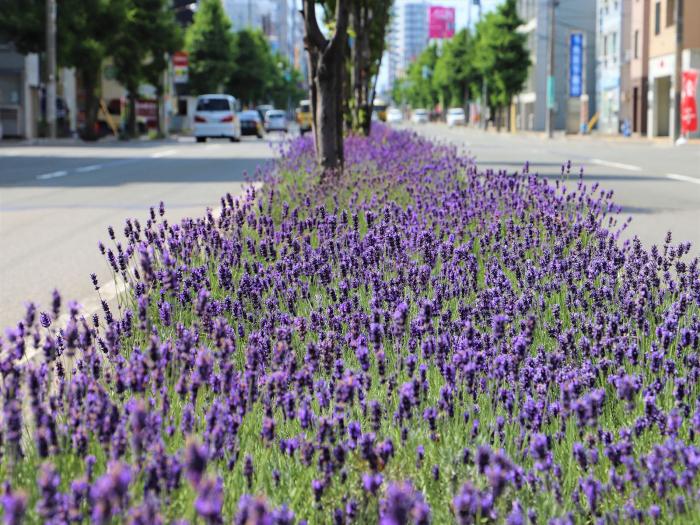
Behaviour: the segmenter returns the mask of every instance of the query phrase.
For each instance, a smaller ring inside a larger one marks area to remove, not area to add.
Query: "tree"
[[[235,34],[235,50],[234,67],[228,81],[230,91],[235,94],[241,100],[251,105],[266,101],[269,96],[270,88],[280,75],[276,60],[263,33],[258,30],[244,29]]]
[[[450,40],[446,42],[436,64],[433,80],[435,87],[441,95],[445,104],[453,106],[466,106],[472,86],[476,85],[480,78],[478,72],[473,65],[474,45],[473,39],[467,29],[462,29]]]
[[[162,73],[167,66],[165,55],[176,50],[180,42],[179,28],[176,24],[174,14],[167,0],[124,0],[124,17],[116,37],[112,52],[117,79],[127,89],[129,103],[127,133],[132,137],[137,134],[136,109],[136,101],[138,97],[138,88],[143,81],[149,81],[156,87],[160,99],[163,90]]]
[[[320,165],[326,170],[343,169],[342,105],[342,78],[348,23],[348,0],[336,0],[335,25],[331,38],[327,39],[320,30],[316,17],[314,0],[304,0],[302,11],[305,31],[304,42],[309,58],[313,125],[317,155]]]
[[[189,83],[192,90],[199,94],[216,92],[228,81],[234,68],[235,54],[233,33],[231,33],[231,23],[223,10],[220,0],[201,0],[194,16],[194,21],[187,31],[185,42],[186,49],[189,54]]]
[[[409,102],[414,108],[418,107],[433,108],[437,103],[439,99],[439,95],[434,83],[434,71],[439,57],[439,53],[437,45],[431,44],[423,50],[423,51],[409,67],[406,84],[406,96]]]
[[[58,4],[57,21],[57,61],[62,67],[76,67],[83,89],[84,95],[85,124],[82,134],[85,139],[93,139],[97,137],[95,126],[97,116],[99,83],[103,61],[113,46],[115,35],[123,16],[123,0],[63,0]],[[45,2],[38,0],[0,0],[0,34],[14,43],[18,51],[24,53],[45,51]]]
[[[480,72],[486,83],[489,95],[487,102],[491,108],[498,111],[497,123],[500,127],[502,109],[510,104],[513,96],[521,90],[527,77],[527,73],[530,63],[529,55],[525,45],[526,39],[525,35],[516,30],[524,22],[518,17],[515,0],[506,0],[495,13],[489,13],[477,26],[477,32],[475,52],[475,65]]]
[[[375,93],[375,80],[379,70],[386,43],[386,33],[388,26],[391,9],[393,2],[389,0],[352,0],[352,7],[350,13],[350,26],[354,39],[350,55],[351,69],[352,99],[350,105],[352,126],[354,130],[359,131],[366,136],[370,134],[372,109]]]

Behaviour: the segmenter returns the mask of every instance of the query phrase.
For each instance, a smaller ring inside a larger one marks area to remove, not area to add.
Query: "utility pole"
[[[547,109],[546,128],[547,137],[551,139],[553,137],[554,125],[555,89],[554,69],[555,59],[555,12],[556,0],[549,0],[549,20],[550,22],[547,55],[548,60],[547,67],[546,100]]]
[[[481,125],[484,130],[486,130],[488,121],[487,119],[488,103],[487,104],[488,96],[488,88],[487,83],[485,78],[482,78],[481,109]],[[478,21],[481,22],[482,20],[482,6],[480,0],[478,2]]]
[[[674,144],[681,139],[681,108],[682,74],[682,60],[683,38],[683,0],[676,0],[675,9],[676,32],[675,51],[675,58],[674,79],[673,83],[674,87],[674,113],[673,132],[670,136]]]
[[[48,127],[48,134],[51,139],[56,138],[57,134],[56,117],[56,0],[46,0],[46,19],[47,81],[45,100],[46,116]]]

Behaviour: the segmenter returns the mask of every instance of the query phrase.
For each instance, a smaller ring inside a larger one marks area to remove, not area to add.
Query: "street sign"
[[[173,53],[172,60],[173,69],[174,83],[179,84],[183,84],[188,82],[188,53],[183,51],[178,51]]]
[[[690,133],[698,130],[698,115],[696,97],[698,78],[698,70],[690,69],[682,72],[681,107],[681,133]]]
[[[573,98],[581,97],[583,85],[583,33],[570,33],[569,87],[569,96]]]
[[[431,6],[429,12],[429,39],[441,39],[450,38],[454,35],[455,29],[455,8],[451,7]]]

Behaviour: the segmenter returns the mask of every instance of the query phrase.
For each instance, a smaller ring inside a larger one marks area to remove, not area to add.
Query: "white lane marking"
[[[178,152],[177,151],[173,149],[169,149],[171,150],[167,150],[159,152],[154,153],[149,157],[154,158],[159,158],[169,156],[174,154]]]
[[[210,150],[217,149],[221,147],[221,144],[209,144],[205,146],[205,147],[206,150]]]
[[[36,178],[39,180],[46,180],[65,176],[69,173],[67,171],[59,170],[61,171],[57,171],[43,174],[37,176]]]
[[[700,185],[700,178],[696,178],[684,175],[679,174],[669,173],[670,174],[666,174],[666,177],[670,179],[684,182],[688,182]]]
[[[80,167],[76,169],[76,172],[81,173],[85,173],[101,169],[103,165],[97,164],[93,165],[91,165]]]
[[[628,170],[633,171],[642,171],[641,167],[634,165],[615,162],[603,160],[604,159],[598,159],[594,158],[589,161],[599,165],[610,167]]]

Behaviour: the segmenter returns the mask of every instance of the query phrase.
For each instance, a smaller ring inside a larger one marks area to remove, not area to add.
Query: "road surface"
[[[280,140],[270,135],[271,139],[244,138],[240,144],[217,140],[197,145],[192,139],[146,142],[139,141],[53,146],[2,145],[0,152],[0,330],[17,322],[24,314],[24,303],[29,300],[39,303],[43,309],[49,310],[51,292],[55,287],[62,293],[65,305],[69,299],[76,299],[89,310],[99,304],[89,276],[94,271],[102,283],[107,284],[111,278],[110,268],[98,250],[98,240],[109,246],[108,226],[113,226],[117,234],[122,233],[126,217],[137,218],[144,224],[151,207],[164,200],[167,217],[171,223],[187,216],[203,216],[207,207],[217,208],[224,193],[241,194],[246,174],[254,175],[256,167],[274,156],[269,140]]]
[[[664,143],[622,138],[602,139],[591,137],[556,137],[550,141],[536,134],[487,133],[473,128],[448,128],[445,124],[431,124],[422,125],[403,125],[433,139],[457,145],[474,156],[480,169],[520,171],[526,161],[530,161],[530,171],[552,179],[560,177],[562,164],[571,159],[573,175],[578,176],[580,166],[584,168],[584,182],[600,182],[600,188],[614,191],[613,201],[622,207],[621,218],[633,217],[624,238],[637,235],[646,247],[663,244],[666,233],[671,230],[674,242],[692,241],[691,255],[700,255],[700,146],[693,144],[674,146]]]

